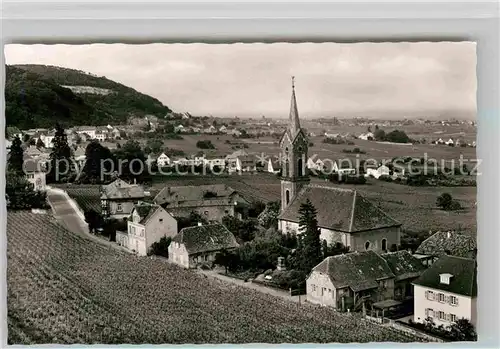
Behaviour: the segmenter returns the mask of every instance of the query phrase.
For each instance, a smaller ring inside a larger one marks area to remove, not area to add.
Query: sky
[[[119,82],[158,99],[176,112],[189,112],[194,115],[288,117],[291,89],[291,76],[295,76],[295,84],[300,118],[316,117],[385,116],[411,117],[452,111],[458,115],[462,113],[475,116],[476,104],[476,44],[471,42],[423,42],[419,43],[345,43],[209,44],[158,44],[138,45],[116,44],[66,45],[23,45],[13,44],[5,46],[5,64],[47,64],[82,70]]]

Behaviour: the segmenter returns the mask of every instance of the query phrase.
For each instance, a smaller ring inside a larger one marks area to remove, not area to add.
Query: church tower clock
[[[296,99],[295,90],[294,77],[292,77],[292,93],[289,117],[287,129],[280,140],[281,158],[281,213],[287,208],[303,186],[309,183],[309,178],[307,169],[308,151],[308,141],[306,133],[300,126],[299,117]]]

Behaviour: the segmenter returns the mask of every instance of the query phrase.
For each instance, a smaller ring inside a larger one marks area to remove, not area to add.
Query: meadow
[[[418,340],[388,327],[383,327],[361,320],[360,315],[337,313],[327,308],[304,304],[300,305],[253,290],[203,277],[199,274],[170,265],[164,260],[139,257],[97,243],[63,229],[48,215],[39,215],[28,212],[9,212],[7,219],[7,268],[8,344],[94,344],[241,343],[322,343],[339,342],[346,343],[391,341],[410,342]]]

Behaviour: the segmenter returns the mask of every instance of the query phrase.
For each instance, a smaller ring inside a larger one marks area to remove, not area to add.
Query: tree
[[[317,211],[309,199],[304,203],[300,205],[299,212],[300,217],[299,222],[299,229],[300,233],[299,240],[301,240],[301,247],[299,253],[299,268],[307,273],[315,266],[321,262],[322,258],[322,254],[320,238],[320,230],[318,226],[318,222],[316,217]]]
[[[451,325],[450,325],[448,329],[450,333],[450,337],[452,337],[456,341],[477,341],[477,334],[475,329],[471,322],[467,319],[463,318],[458,320]]]
[[[67,140],[67,136],[63,128],[60,124],[56,124],[56,130],[53,142],[53,148],[50,157],[50,171],[47,175],[47,182],[55,182],[68,181],[74,173],[72,158],[72,152]]]
[[[230,252],[223,248],[220,252],[215,255],[214,264],[222,266],[225,268],[225,274],[227,274],[228,270],[234,270],[237,264],[236,262],[236,258],[235,254]]]
[[[25,134],[23,137],[23,141],[24,143],[28,143],[29,142],[31,138],[29,134]]]
[[[167,237],[163,236],[159,241],[155,242],[151,245],[149,252],[148,250],[148,255],[156,255],[168,258],[168,248],[171,242],[172,238],[171,237]]]
[[[451,208],[453,200],[452,196],[448,193],[443,193],[438,197],[436,201],[436,205],[444,210],[448,210]]]
[[[13,137],[18,137],[18,136],[21,132],[18,127],[12,126],[7,126],[5,130],[5,135],[7,139],[9,139]]]
[[[90,210],[84,213],[85,220],[88,225],[89,231],[89,232],[93,233],[97,232],[97,228],[101,228],[103,221],[102,217],[94,210]]]
[[[6,174],[6,194],[7,210],[22,210],[34,208],[47,208],[46,197],[45,192],[33,190],[33,185],[27,181],[25,177],[18,174],[12,171],[8,170]]]
[[[113,155],[109,149],[103,146],[96,140],[92,140],[87,146],[85,151],[86,161],[82,173],[83,175],[82,180],[86,182],[97,183],[106,182],[110,178],[115,166],[115,160]]]
[[[19,175],[23,175],[23,166],[24,160],[23,156],[24,152],[21,146],[22,144],[20,139],[16,136],[12,142],[10,149],[8,163],[8,169]]]
[[[197,148],[202,149],[215,149],[215,147],[210,140],[199,140],[201,141],[197,141],[196,146]]]
[[[139,143],[133,140],[128,140],[120,149],[116,149],[114,154],[117,160],[119,165],[117,169],[120,173],[120,177],[130,180],[134,179],[140,182],[143,182],[149,179],[149,174],[146,168],[146,157]]]
[[[385,131],[381,129],[378,128],[378,126],[376,126],[376,131],[375,129],[374,136],[375,140],[380,141],[385,141]]]

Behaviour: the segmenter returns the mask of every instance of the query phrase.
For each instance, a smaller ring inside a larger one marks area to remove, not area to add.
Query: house
[[[146,196],[142,186],[135,184],[130,184],[120,179],[117,179],[109,184],[101,186],[100,190],[101,192],[101,198],[102,214],[108,218],[121,219],[129,217],[136,203],[143,200]]]
[[[178,133],[182,133],[185,132],[185,129],[183,125],[176,125],[174,128],[174,132]]]
[[[440,145],[445,144],[445,141],[441,138],[439,138],[435,143]]]
[[[387,251],[392,247],[400,245],[400,234],[401,224],[389,216],[361,195],[355,190],[338,188],[330,186],[312,185],[303,159],[308,159],[308,141],[303,130],[300,125],[294,87],[292,85],[292,96],[287,129],[280,140],[282,163],[281,188],[281,211],[278,217],[279,230],[283,233],[299,233],[300,207],[306,200],[310,200],[316,209],[318,224],[321,230],[321,239],[326,240],[327,244],[341,243],[352,251],[361,251],[372,250],[380,252]]]
[[[281,168],[281,163],[279,159],[278,160],[274,160],[271,158],[269,158],[267,164],[266,168],[266,172],[267,172],[275,174],[279,173],[279,172]]]
[[[183,228],[172,240],[168,248],[169,260],[174,263],[187,268],[195,268],[200,265],[206,263],[212,263],[215,259],[216,254],[224,250],[232,250],[239,246],[233,234],[223,225],[219,223],[218,224],[198,225],[198,226]]]
[[[246,216],[250,203],[232,188],[224,184],[217,184],[215,185],[177,186],[169,186],[165,187],[158,193],[154,199],[155,203],[161,206],[174,216],[179,217],[187,217],[193,212],[197,213],[207,220],[220,222],[225,215],[241,218]]]
[[[156,160],[158,167],[165,167],[170,165],[171,161],[169,157],[164,153],[161,153],[157,158]]]
[[[348,309],[359,310],[362,303],[375,305],[381,308],[388,308],[400,305],[403,301],[412,299],[412,282],[421,275],[425,268],[422,264],[407,251],[401,251],[379,255],[373,251],[357,252],[328,257],[312,269],[306,281],[307,301],[313,303],[328,306],[344,311]]]
[[[386,214],[355,190],[315,184],[304,186],[285,208],[278,217],[280,230],[284,233],[299,233],[300,207],[308,198],[317,210],[317,218],[321,233],[320,238],[330,245],[339,243],[353,251],[362,251],[371,250],[379,252],[384,252],[400,244],[400,234],[401,224]]]
[[[452,256],[444,256],[440,258],[431,266],[413,283],[414,289],[414,321],[422,323],[430,317],[437,326],[441,325],[446,326],[450,325],[457,320],[463,318],[469,319],[474,326],[476,325],[477,315],[477,262],[473,259]]]
[[[255,156],[251,155],[247,155],[245,156],[239,156],[235,158],[231,158],[228,162],[228,172],[230,173],[239,172],[237,173],[246,172],[255,172],[257,169],[257,164]]]
[[[96,134],[97,128],[93,126],[78,126],[73,128],[73,130],[81,136],[86,138],[87,139],[94,139],[96,138]]]
[[[413,299],[413,289],[412,282],[416,280],[426,269],[426,267],[419,258],[415,257],[409,252],[405,250],[400,250],[402,251],[383,253],[381,256],[387,263],[395,276],[394,281],[394,300],[400,301],[404,301],[409,299]]]
[[[375,169],[373,169],[367,168],[365,176],[367,177],[371,176],[377,179],[382,176],[389,176],[390,174],[390,169],[386,165],[382,165]]]
[[[241,136],[242,132],[237,129],[233,129],[228,131],[227,130],[227,134],[232,135],[232,136],[237,137]]]
[[[328,257],[312,269],[306,281],[307,302],[329,306],[344,311],[348,309],[358,310],[363,302],[369,302],[373,303],[393,298],[394,290],[394,280],[395,276],[384,259],[379,255],[373,251],[367,251],[363,252],[356,252]]]
[[[351,163],[344,161],[340,161],[340,166],[337,161],[333,161],[331,172],[340,175],[338,176],[345,175],[355,175],[356,173],[356,169],[351,167]]]
[[[454,142],[453,139],[450,138],[449,140],[444,143],[445,144],[449,146],[454,146]]]
[[[225,159],[221,158],[214,158],[212,159],[205,159],[205,161],[204,165],[213,171],[217,169],[218,169],[222,171],[225,169],[225,165],[226,165]]]
[[[329,133],[325,132],[324,135],[325,137],[330,139],[339,138],[340,134],[336,133]]]
[[[24,158],[23,168],[27,181],[33,185],[33,190],[38,191],[46,191],[46,173],[45,162],[41,161],[34,158],[28,158]]]
[[[108,129],[105,127],[97,127],[95,133],[95,139],[96,139],[101,142],[105,141],[108,137],[108,133],[109,133]]]
[[[227,131],[227,127],[224,125],[220,127],[219,130],[220,133],[226,133]]]
[[[321,171],[325,170],[325,164],[321,159],[317,159],[316,162],[312,157],[308,159],[307,164],[307,168],[311,170],[317,171]]]
[[[55,131],[48,131],[50,132],[42,133],[40,134],[38,139],[42,141],[44,145],[45,148],[52,148],[53,146],[53,140],[55,137]]]
[[[164,237],[174,237],[177,233],[177,220],[166,211],[158,205],[144,202],[138,202],[133,208],[127,223],[127,232],[117,232],[116,236],[116,240],[118,244],[136,252],[139,256],[146,256],[150,249],[152,244]]]
[[[373,133],[371,132],[367,132],[369,133],[362,134],[358,137],[359,139],[366,140],[373,140],[375,138]]]
[[[477,251],[477,240],[475,236],[469,233],[452,231],[438,231],[423,241],[417,249],[416,252],[418,254],[435,257],[440,257],[446,255],[450,255],[467,258],[474,258]]]

